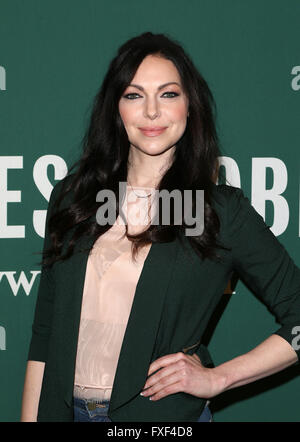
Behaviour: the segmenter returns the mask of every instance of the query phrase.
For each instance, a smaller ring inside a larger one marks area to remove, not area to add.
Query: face
[[[130,84],[123,93],[119,103],[119,109],[120,115],[127,133],[130,144],[148,155],[157,155],[162,153],[175,146],[177,141],[181,138],[186,128],[188,109],[188,97],[184,94],[179,73],[174,64],[169,60],[155,56],[149,55],[143,60]]]

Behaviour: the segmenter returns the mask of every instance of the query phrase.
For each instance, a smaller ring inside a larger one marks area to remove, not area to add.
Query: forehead
[[[149,55],[150,56],[145,57],[139,66],[131,82],[146,86],[151,84],[152,85],[158,86],[164,83],[173,81],[181,84],[181,80],[180,75],[176,67],[173,62],[167,59],[161,57]]]

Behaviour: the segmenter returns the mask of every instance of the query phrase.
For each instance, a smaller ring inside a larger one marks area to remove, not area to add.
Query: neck
[[[173,154],[173,148],[169,149],[165,152],[163,154],[154,156],[148,155],[131,146],[128,158],[128,162],[127,181],[134,187],[141,187],[156,188],[158,185],[162,177],[169,167],[171,163],[171,159]]]

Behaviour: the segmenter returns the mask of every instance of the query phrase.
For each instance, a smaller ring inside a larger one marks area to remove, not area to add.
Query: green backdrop
[[[19,421],[23,383],[34,308],[40,274],[36,252],[41,251],[47,202],[53,185],[65,175],[67,169],[79,155],[81,138],[88,121],[92,101],[111,59],[124,41],[145,31],[164,32],[180,41],[208,82],[217,102],[219,135],[221,140],[222,158],[228,180],[234,185],[241,187],[296,262],[300,265],[299,236],[299,147],[300,143],[299,118],[300,86],[299,27],[300,2],[296,0],[171,0],[145,0],[84,0],[0,0],[0,231],[1,245],[0,270],[0,421]],[[300,383],[298,366],[220,395],[211,402],[215,421],[300,421],[299,399]],[[224,294],[223,314],[218,322],[215,318],[208,335],[210,351],[216,365],[248,351],[268,337],[279,326],[264,305],[239,280],[233,294]]]

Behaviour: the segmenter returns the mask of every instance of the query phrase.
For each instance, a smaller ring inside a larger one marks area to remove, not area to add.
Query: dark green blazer
[[[230,251],[220,251],[222,262],[207,260],[201,261],[185,237],[183,245],[178,240],[168,243],[153,243],[145,262],[138,282],[117,366],[108,415],[112,421],[125,422],[189,422],[196,421],[204,408],[206,400],[182,392],[173,394],[154,402],[140,395],[147,378],[148,369],[151,362],[164,355],[177,352],[196,353],[205,366],[213,366],[208,351],[201,341],[208,323],[234,271],[245,281],[268,307],[280,324],[280,328],[273,332],[285,338],[292,346],[292,328],[300,323],[300,271],[283,247],[240,189],[224,185],[214,186],[214,207],[218,214],[221,225],[219,239]],[[31,339],[28,360],[45,361],[45,367],[38,413],[38,421],[73,421],[72,403],[77,346],[83,289],[89,252],[80,251],[66,261],[54,264],[50,270],[42,269]],[[52,207],[60,186],[60,181],[53,189],[48,207],[44,248],[49,246],[48,222]],[[75,250],[93,246],[92,238],[82,237]],[[295,350],[300,360],[300,350]]]

